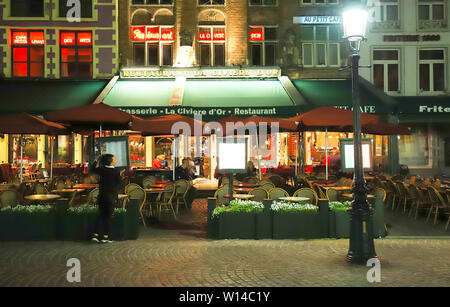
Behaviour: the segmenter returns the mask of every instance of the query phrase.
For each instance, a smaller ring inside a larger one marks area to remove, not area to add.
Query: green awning
[[[294,106],[292,101],[281,84],[278,80],[187,80],[185,86],[183,100],[183,106],[200,107],[271,107]]]
[[[394,98],[399,102],[399,119],[401,123],[450,123],[450,96],[403,96]]]
[[[103,89],[110,80],[69,81],[63,80],[0,80],[0,90],[1,96],[0,113],[9,113],[24,112],[36,115],[42,115],[46,112],[85,105],[93,103]]]
[[[114,85],[114,86],[108,94],[103,100],[103,103],[117,107],[127,107],[131,106],[135,107],[152,106],[169,106],[175,82],[174,80],[154,80],[150,81],[146,80],[119,80]]]
[[[352,83],[351,79],[318,80],[296,79],[292,81],[297,89],[307,102],[311,108],[314,108],[322,106],[332,106],[347,108],[352,108]],[[363,112],[380,114],[392,112],[395,105],[391,98],[365,80],[361,78],[360,95],[360,100]]]

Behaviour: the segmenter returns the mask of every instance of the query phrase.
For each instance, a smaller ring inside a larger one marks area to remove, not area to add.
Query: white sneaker
[[[100,243],[99,239],[96,237],[94,237],[90,240],[93,242]]]
[[[113,241],[108,239],[103,239],[102,238],[101,243],[113,243]]]

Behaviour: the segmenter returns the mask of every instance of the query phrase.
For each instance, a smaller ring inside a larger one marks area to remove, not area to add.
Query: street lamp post
[[[354,125],[353,129],[354,133],[354,173],[353,192],[354,198],[350,208],[351,222],[349,249],[347,256],[347,261],[353,263],[366,264],[367,260],[376,257],[373,238],[368,225],[369,218],[372,213],[372,209],[367,199],[367,190],[364,177],[361,144],[360,96],[359,93],[359,56],[360,45],[364,38],[368,12],[362,8],[354,6],[343,12],[344,36],[349,43],[352,50],[351,58],[352,78],[352,96]]]

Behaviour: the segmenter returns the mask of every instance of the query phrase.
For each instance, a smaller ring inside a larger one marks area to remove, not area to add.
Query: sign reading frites
[[[342,17],[340,16],[300,16],[298,17],[293,17],[293,23],[296,24],[342,24]]]
[[[224,68],[220,69],[216,68],[124,68],[120,70],[120,78],[174,78],[178,77],[195,78],[278,78],[281,74],[281,69],[278,67],[265,67],[263,68]]]

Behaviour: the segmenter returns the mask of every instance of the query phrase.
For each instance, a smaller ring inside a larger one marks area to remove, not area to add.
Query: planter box
[[[119,213],[121,214],[117,214],[113,215],[111,230],[111,239],[114,240],[118,241],[126,239],[126,213]]]
[[[56,238],[56,216],[55,212],[40,212],[38,213],[27,214],[7,213],[2,213],[0,218],[1,230],[1,240],[51,240]]]
[[[219,239],[255,239],[255,213],[233,212],[224,212],[219,215],[218,220],[218,233]]]
[[[384,225],[384,205],[382,199],[378,198],[376,198],[374,203],[373,206],[373,214],[371,218],[372,233],[373,237],[377,238],[380,237],[385,237],[386,233]]]
[[[338,238],[349,238],[350,236],[350,227],[351,221],[350,214],[346,211],[332,211],[334,212],[335,228],[335,237]]]
[[[321,237],[321,232],[320,218],[319,213],[288,212],[284,213],[277,213],[273,212],[273,239],[280,239],[317,238]]]
[[[272,201],[263,201],[264,209],[262,213],[255,214],[256,218],[255,238],[258,239],[271,239],[272,237],[272,213],[270,209],[270,208]]]
[[[64,240],[76,240],[74,241],[86,240],[88,236],[88,219],[86,214],[68,214],[64,216],[64,220],[62,230],[63,228],[63,234],[62,236]]]

